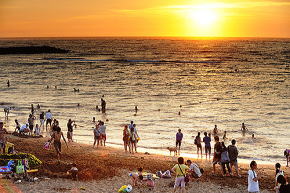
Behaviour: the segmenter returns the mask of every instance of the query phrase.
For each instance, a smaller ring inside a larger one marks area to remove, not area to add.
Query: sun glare
[[[198,25],[198,27],[205,28],[209,28],[213,26],[214,24],[218,19],[218,14],[212,9],[208,9],[205,8],[201,9],[191,10],[189,14],[190,19]]]

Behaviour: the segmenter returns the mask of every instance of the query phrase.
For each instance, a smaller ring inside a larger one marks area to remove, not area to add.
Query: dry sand
[[[47,151],[42,148],[44,143],[47,139],[41,138],[37,139],[10,137],[9,141],[15,144],[15,148],[19,151],[33,154],[43,161],[43,166],[40,167],[37,175],[41,177],[49,177],[49,180],[41,180],[37,182],[25,182],[16,185],[24,192],[88,192],[107,193],[116,192],[123,185],[132,183],[127,172],[135,170],[139,167],[143,167],[145,171],[156,173],[155,171],[171,169],[176,162],[177,157],[164,156],[158,155],[146,155],[143,153],[133,155],[126,153],[122,150],[108,147],[102,147],[98,149],[93,149],[92,146],[82,144],[74,143],[69,144],[69,150],[63,145],[63,152],[62,159],[59,163],[55,159],[55,151],[52,149]],[[248,165],[241,165],[240,173],[242,174],[242,178],[234,177],[222,177],[221,173],[218,169],[218,175],[214,176],[211,173],[211,161],[198,159],[194,161],[204,168],[205,172],[202,178],[197,182],[191,182],[188,188],[188,192],[247,192],[247,177]],[[262,177],[260,181],[260,188],[265,192],[273,192],[274,182],[274,169],[272,165],[259,165],[258,161],[259,172]],[[160,179],[156,180],[156,187],[151,191],[146,187],[140,188],[134,188],[133,192],[169,192],[173,190],[169,185],[174,179]],[[66,171],[71,168],[70,163],[76,163],[79,170],[79,175],[80,181],[76,182],[66,178]],[[290,169],[283,167],[284,171],[289,174]]]

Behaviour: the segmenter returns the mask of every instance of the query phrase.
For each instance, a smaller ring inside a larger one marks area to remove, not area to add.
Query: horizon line
[[[281,36],[277,37],[265,36],[13,36],[15,37],[11,36],[12,37],[6,36],[8,37],[0,37],[0,39],[31,39],[36,38],[43,39],[47,38],[54,39],[61,39],[70,38],[74,39],[79,38],[121,38],[188,38],[211,39],[232,39],[236,38],[236,39],[240,38],[240,39],[244,38],[253,39],[253,38],[260,39],[290,39],[290,37],[285,37]]]

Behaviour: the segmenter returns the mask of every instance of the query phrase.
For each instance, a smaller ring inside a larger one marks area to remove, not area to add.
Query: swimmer
[[[48,84],[46,88],[49,89],[49,85]]]
[[[218,135],[218,129],[216,124],[213,130],[213,135],[216,136]]]
[[[252,135],[252,139],[256,139],[254,133]]]
[[[10,81],[8,79],[7,83],[7,87],[10,87]]]
[[[135,112],[136,114],[138,110],[138,106],[136,104],[135,108]]]
[[[245,132],[248,131],[248,130],[244,123],[242,123],[241,131]]]

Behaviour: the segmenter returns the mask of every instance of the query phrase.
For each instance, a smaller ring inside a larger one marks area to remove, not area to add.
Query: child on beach
[[[177,192],[184,193],[185,193],[185,178],[186,174],[189,169],[189,167],[184,164],[184,159],[183,157],[179,157],[178,159],[178,163],[170,170],[177,175],[176,176],[174,187],[174,192],[179,191]]]
[[[257,168],[257,163],[254,161],[253,160],[250,164],[250,168],[251,168],[248,172],[248,192],[251,193],[259,193],[259,184],[258,179],[259,181],[260,177],[259,178],[256,172]]]
[[[66,174],[70,175],[70,177],[74,180],[78,180],[78,168],[77,168],[75,163],[73,163],[72,166],[72,168],[66,172],[68,173]]]

